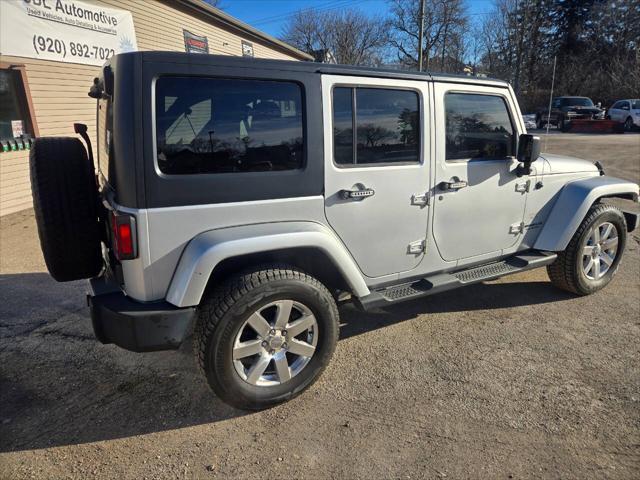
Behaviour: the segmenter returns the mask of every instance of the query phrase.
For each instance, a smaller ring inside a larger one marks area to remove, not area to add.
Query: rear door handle
[[[455,182],[441,182],[439,186],[441,190],[458,190],[464,188],[468,186],[468,183],[465,181],[457,181]]]
[[[344,189],[339,192],[340,197],[346,200],[349,199],[355,200],[362,199],[373,196],[376,192],[370,188],[363,188],[365,189],[353,190],[348,190]]]

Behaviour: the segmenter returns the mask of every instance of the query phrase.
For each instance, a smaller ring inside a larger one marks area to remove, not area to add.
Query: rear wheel
[[[611,280],[616,273],[626,242],[626,223],[623,214],[616,208],[610,205],[598,204],[592,207],[573,237],[566,250],[560,253],[557,260],[547,268],[550,279],[555,286],[579,295],[587,295],[595,292],[605,287]]]
[[[273,266],[253,270],[232,278],[212,292],[200,307],[194,342],[198,362],[214,392],[225,402],[238,408],[257,410],[291,399],[309,387],[323,371],[332,356],[338,337],[338,313],[336,304],[330,292],[316,279],[292,267]]]
[[[624,125],[625,132],[626,131],[632,131],[633,129],[634,123],[633,125],[633,120],[630,116],[625,120]]]
[[[59,281],[69,281],[96,276],[102,270],[101,236],[98,214],[98,195],[94,169],[89,160],[84,146],[79,139],[62,137],[37,138],[30,152],[30,172],[35,214],[41,246],[47,267],[53,278]]]

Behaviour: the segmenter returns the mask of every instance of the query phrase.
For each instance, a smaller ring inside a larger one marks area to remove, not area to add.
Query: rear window
[[[276,81],[227,79],[196,77],[160,77],[156,84],[156,125],[157,159],[159,170],[166,174],[203,174],[290,170],[303,168],[303,107],[301,86],[296,83]]]
[[[589,98],[577,97],[567,97],[569,98],[564,98],[562,102],[564,106],[575,106],[590,107],[594,106],[593,102]]]
[[[101,98],[98,102],[98,119],[97,123],[98,127],[98,134],[97,138],[98,142],[98,169],[106,181],[111,181],[113,177],[110,167],[111,163],[110,160],[112,149],[112,128],[113,124],[112,101],[109,97],[105,98]]]

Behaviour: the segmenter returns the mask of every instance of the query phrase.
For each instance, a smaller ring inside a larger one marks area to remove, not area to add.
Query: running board
[[[507,275],[544,266],[554,262],[558,255],[551,252],[528,251],[512,256],[500,261],[453,272],[437,274],[407,283],[386,287],[373,291],[368,295],[357,300],[363,310],[382,307],[403,301],[427,296],[467,285],[495,279]]]

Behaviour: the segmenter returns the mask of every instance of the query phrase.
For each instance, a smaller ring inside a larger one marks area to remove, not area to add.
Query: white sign
[[[138,50],[133,20],[130,12],[72,0],[0,0],[0,55],[25,57],[92,65],[101,65],[114,54]]]

